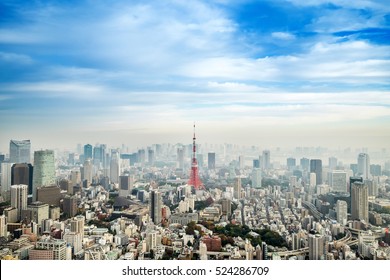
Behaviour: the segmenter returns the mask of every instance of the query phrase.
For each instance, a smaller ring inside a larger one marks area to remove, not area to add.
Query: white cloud
[[[270,35],[274,38],[282,40],[289,40],[287,41],[293,40],[295,39],[295,35],[291,33],[285,32],[275,32],[271,33],[272,34]]]
[[[29,56],[28,55],[20,54],[5,52],[0,52],[0,61],[7,62],[5,63],[22,64],[31,64],[33,63],[33,59]]]

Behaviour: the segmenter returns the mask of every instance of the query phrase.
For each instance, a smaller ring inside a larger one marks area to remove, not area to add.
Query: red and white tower
[[[193,144],[193,154],[191,164],[191,170],[190,177],[188,183],[188,185],[194,186],[195,190],[204,189],[204,186],[202,182],[199,177],[198,169],[198,165],[196,157],[196,145],[195,140],[196,142],[195,131],[195,123],[194,125]]]

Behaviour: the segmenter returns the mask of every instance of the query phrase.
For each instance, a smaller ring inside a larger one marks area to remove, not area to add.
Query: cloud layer
[[[281,1],[192,1],[122,1],[28,2],[4,2],[1,7],[4,13],[0,26],[0,129],[5,132],[0,137],[0,150],[6,151],[9,138],[30,138],[44,146],[55,142],[62,146],[70,146],[79,141],[101,142],[112,139],[113,144],[128,142],[138,145],[166,140],[185,139],[187,129],[195,119],[199,122],[211,140],[222,142],[229,138],[239,142],[273,143],[277,140],[282,144],[299,146],[301,140],[317,145],[330,143],[326,139],[337,130],[344,145],[349,145],[348,135],[366,132],[374,136],[354,145],[387,146],[386,137],[390,136],[386,127],[390,119],[389,79],[390,75],[390,9],[380,1]],[[293,143],[284,139],[298,131],[302,137]],[[269,131],[266,141],[261,133],[263,129]],[[312,137],[312,131],[319,128],[318,137]],[[242,139],[233,136],[235,131],[240,131]],[[52,137],[42,137],[47,131]]]

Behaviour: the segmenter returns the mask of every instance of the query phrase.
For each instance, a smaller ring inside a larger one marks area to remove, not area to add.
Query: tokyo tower
[[[191,164],[191,172],[188,184],[192,186],[196,189],[194,190],[205,189],[203,184],[199,177],[198,169],[198,165],[196,157],[196,145],[195,140],[196,142],[195,131],[195,123],[194,125],[193,144],[193,154]]]

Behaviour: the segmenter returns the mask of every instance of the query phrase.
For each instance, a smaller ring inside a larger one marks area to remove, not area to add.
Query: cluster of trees
[[[202,222],[202,225],[211,230],[217,234],[221,237],[222,245],[224,246],[228,244],[234,245],[233,237],[240,237],[245,240],[246,239],[250,240],[251,244],[254,246],[260,245],[263,242],[276,247],[286,247],[288,246],[286,242],[280,234],[274,231],[266,229],[257,229],[251,230],[248,226],[244,225],[239,225],[229,224],[224,227],[219,226],[215,226],[212,222]],[[191,228],[196,228],[196,224],[194,222]],[[251,234],[251,232],[255,233],[257,234]]]

